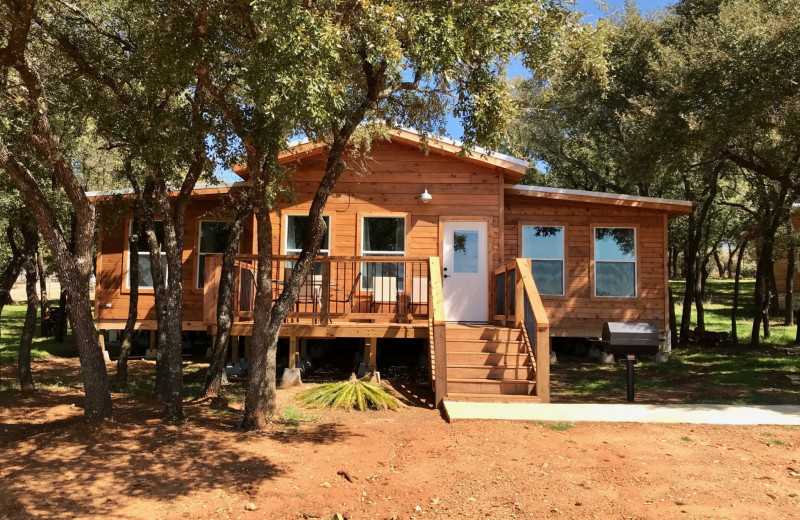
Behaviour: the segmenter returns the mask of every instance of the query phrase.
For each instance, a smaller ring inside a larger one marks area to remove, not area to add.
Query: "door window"
[[[479,272],[479,236],[478,231],[472,230],[455,230],[453,233],[453,273],[475,274]]]

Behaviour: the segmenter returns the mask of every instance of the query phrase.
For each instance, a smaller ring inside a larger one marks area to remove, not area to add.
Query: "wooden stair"
[[[468,401],[512,402],[522,401],[526,402],[537,401],[535,394],[535,375],[532,361],[523,343],[521,330],[512,328],[484,325],[460,324],[447,324],[446,335],[447,381],[447,398],[451,400]]]

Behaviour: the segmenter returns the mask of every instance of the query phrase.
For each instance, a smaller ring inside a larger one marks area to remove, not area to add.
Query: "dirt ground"
[[[35,518],[330,519],[336,512],[349,519],[498,518],[698,519],[715,518],[800,518],[800,430],[773,426],[749,427],[577,423],[573,426],[535,423],[467,421],[447,424],[429,404],[430,396],[418,387],[395,386],[410,406],[398,412],[317,412],[303,409],[293,400],[298,388],[279,390],[279,416],[269,432],[254,434],[236,429],[240,403],[234,401],[228,409],[212,411],[206,403],[187,404],[188,423],[181,427],[164,426],[159,419],[160,405],[148,399],[115,394],[115,420],[100,426],[83,425],[77,361],[52,357],[33,366],[39,381],[49,385],[27,398],[13,391],[0,392],[0,519]],[[133,373],[153,370],[150,362],[134,361]],[[12,367],[5,366],[1,377],[12,378]]]

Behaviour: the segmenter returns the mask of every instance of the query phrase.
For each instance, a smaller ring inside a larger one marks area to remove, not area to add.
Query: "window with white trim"
[[[198,265],[196,287],[201,290],[204,286],[205,272],[205,255],[210,254],[219,254],[224,253],[231,232],[232,222],[226,221],[201,221],[199,227],[198,250]]]
[[[637,297],[637,277],[636,232],[635,228],[613,227],[596,227],[594,231],[594,260],[595,296],[604,297]]]
[[[139,234],[137,243],[138,251],[138,257],[139,279],[138,287],[145,289],[154,289],[154,284],[151,269],[151,257],[149,245],[147,238],[142,229]],[[154,221],[154,228],[157,239],[161,247],[161,265],[165,283],[167,282],[168,274],[168,269],[166,255],[164,249],[164,230],[162,221]],[[130,289],[130,268],[126,274],[126,286]],[[128,253],[128,266],[132,265],[131,253],[129,248]],[[131,221],[129,229],[129,236],[133,231],[133,222]]]
[[[286,222],[285,245],[284,249],[286,255],[298,255],[302,252],[303,243],[308,233],[310,218],[308,215],[286,215]],[[321,242],[320,247],[319,256],[330,256],[330,216],[322,216],[327,228]],[[320,263],[314,262],[313,270],[315,275],[321,275],[322,271],[322,267]],[[295,262],[286,262],[285,267],[293,268]]]
[[[523,225],[522,230],[522,257],[531,259],[531,266],[532,274],[538,290],[541,295],[547,295],[564,296],[564,226],[556,226]]]
[[[379,217],[365,216],[362,220],[361,255],[366,256],[396,256],[401,257],[405,256],[406,240],[406,217]],[[404,284],[405,264],[386,262],[384,263],[362,263],[362,274],[361,283],[362,289],[369,290],[373,288],[373,281],[375,277],[381,277],[396,278],[396,291],[404,290]]]

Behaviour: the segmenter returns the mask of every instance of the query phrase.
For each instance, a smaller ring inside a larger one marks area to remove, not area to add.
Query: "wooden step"
[[[520,366],[531,363],[526,353],[493,353],[449,351],[446,354],[446,359],[447,365],[456,365],[497,366],[501,365]]]
[[[448,395],[450,392],[457,393],[494,394],[518,394],[529,395],[535,390],[535,382],[524,379],[511,379],[499,380],[474,378],[452,378],[448,377],[447,387]]]
[[[447,370],[448,379],[490,379],[494,380],[511,379],[531,379],[533,376],[533,370],[531,366],[508,365],[490,365],[486,366],[470,365],[448,365]]]
[[[449,392],[445,400],[450,401],[477,402],[486,402],[509,403],[519,402],[540,403],[541,401],[538,396],[532,395],[506,394],[483,394],[456,392]]]
[[[468,339],[478,339],[499,341],[508,340],[517,341],[521,339],[521,330],[517,329],[484,325],[470,325],[448,324],[446,330],[447,340]]]
[[[512,353],[520,353],[523,347],[521,341],[511,340],[500,341],[494,340],[470,339],[451,339],[447,337],[447,351],[462,352]]]

